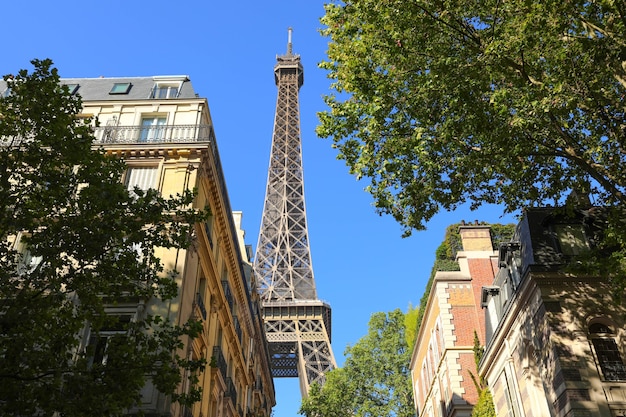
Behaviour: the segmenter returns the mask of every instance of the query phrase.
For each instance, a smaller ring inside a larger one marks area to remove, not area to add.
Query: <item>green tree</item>
[[[483,388],[480,393],[479,398],[475,406],[473,407],[471,417],[496,417],[495,409],[491,392],[490,392],[489,388]]]
[[[308,417],[353,417],[357,416],[368,417],[407,417],[414,416],[414,411],[409,367],[411,351],[408,347],[405,335],[405,315],[397,309],[386,314],[381,312],[373,314],[369,322],[368,333],[353,346],[348,346],[345,353],[346,359],[344,366],[328,373],[325,384],[321,387],[316,384],[311,387],[308,398],[303,399],[300,413]]]
[[[197,400],[198,390],[194,388],[182,395],[174,394],[184,378],[203,366],[202,362],[189,361],[179,356],[183,337],[195,337],[199,324],[192,321],[178,327],[160,317],[138,313],[134,318],[107,315],[104,306],[125,304],[142,305],[150,299],[167,300],[177,294],[176,271],[166,270],[153,248],[184,248],[189,245],[191,229],[205,214],[188,209],[193,193],[162,199],[154,189],[144,193],[136,189],[138,197],[131,197],[120,180],[125,168],[124,162],[92,147],[93,138],[88,122],[76,117],[81,109],[80,99],[70,95],[68,89],[60,86],[58,73],[50,60],[34,60],[32,73],[22,69],[17,75],[5,77],[11,92],[0,101],[0,415],[114,416],[139,403],[141,387],[150,379],[162,392],[185,404]]]
[[[561,204],[573,190],[580,197],[590,195],[596,204],[611,207],[622,206],[626,200],[624,97],[626,87],[626,7],[623,2],[607,0],[589,1],[465,1],[453,2],[434,0],[348,0],[326,4],[322,34],[329,38],[328,59],[319,66],[329,71],[335,93],[324,98],[330,110],[320,113],[319,136],[332,138],[340,156],[355,176],[369,178],[368,191],[373,195],[378,212],[390,214],[405,227],[406,234],[424,228],[426,222],[441,209],[450,210],[466,202],[474,208],[484,203],[502,204],[509,213],[532,205]],[[625,258],[624,225],[613,234],[609,231],[606,246],[617,245],[619,259]]]
[[[471,417],[496,417],[495,407],[491,393],[483,378],[479,377],[477,378],[474,374],[470,372],[470,375],[479,393],[479,398],[477,402],[473,407]],[[474,333],[474,340],[473,351],[477,372],[484,353],[484,347],[480,344],[480,340],[476,331]]]
[[[404,324],[405,326],[405,336],[407,344],[408,351],[412,352],[415,343],[417,338],[417,334],[419,327],[419,320],[421,316],[420,312],[419,307],[414,307],[410,304],[407,311],[405,314]]]

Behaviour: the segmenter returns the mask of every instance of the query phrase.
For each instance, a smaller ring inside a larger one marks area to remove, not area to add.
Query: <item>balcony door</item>
[[[143,117],[141,123],[140,142],[161,142],[164,138],[164,132],[165,130],[163,126],[166,124],[166,118],[162,116],[150,116],[146,117]]]

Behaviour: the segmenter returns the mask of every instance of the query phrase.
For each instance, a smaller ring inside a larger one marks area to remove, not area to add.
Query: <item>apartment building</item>
[[[478,391],[470,373],[477,375],[473,349],[475,331],[484,342],[485,330],[484,314],[481,308],[480,301],[482,287],[492,283],[497,267],[497,252],[493,250],[491,235],[489,225],[460,225],[459,232],[462,244],[462,251],[457,252],[456,257],[460,271],[438,271],[434,277],[416,341],[410,364],[416,415],[422,417],[469,417],[478,397]]]
[[[206,360],[207,366],[199,376],[203,398],[191,408],[180,407],[149,384],[143,389],[140,410],[148,416],[215,417],[268,417],[275,402],[275,398],[261,313],[250,262],[251,249],[244,244],[240,213],[232,213],[207,100],[196,95],[188,76],[157,76],[125,78],[81,78],[61,79],[73,94],[81,95],[83,106],[80,117],[90,117],[94,122],[95,146],[100,147],[112,157],[123,158],[128,167],[123,179],[129,190],[154,188],[164,196],[174,195],[186,189],[196,189],[198,193],[193,204],[199,208],[209,207],[211,215],[207,221],[195,226],[195,239],[188,251],[157,249],[158,255],[166,267],[180,272],[177,278],[178,295],[167,303],[151,301],[141,308],[144,314],[158,314],[181,325],[191,318],[197,318],[203,322],[203,332],[193,340],[184,340],[183,352],[186,357]],[[135,315],[137,306],[118,304],[113,308],[118,315],[124,308]]]
[[[499,249],[499,269],[494,282],[482,289],[482,301],[486,314],[486,351],[480,366],[480,372],[486,379],[493,395],[497,415],[503,417],[626,416],[626,366],[623,359],[626,354],[626,308],[623,301],[617,303],[612,297],[612,288],[607,280],[592,273],[583,274],[567,267],[571,260],[592,248],[603,228],[603,210],[599,208],[578,209],[571,215],[555,208],[536,208],[526,210],[513,239]]]

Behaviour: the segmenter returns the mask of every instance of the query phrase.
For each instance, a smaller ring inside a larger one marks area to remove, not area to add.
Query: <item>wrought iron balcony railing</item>
[[[236,333],[241,344],[243,344],[242,335],[242,331],[241,327],[240,322],[237,316],[235,315],[233,318],[233,322],[235,330],[235,334]]]
[[[233,307],[234,303],[234,298],[229,285],[228,281],[224,280],[222,280],[222,284],[225,296],[231,312],[232,312]]]
[[[95,144],[130,144],[153,143],[178,143],[201,142],[209,142],[213,140],[213,133],[211,125],[155,125],[151,126],[99,126],[94,128]]]
[[[234,381],[233,383],[232,378],[228,377],[225,382],[226,388],[224,395],[225,398],[229,398],[232,400],[233,406],[237,404],[237,390],[236,392]]]
[[[205,307],[204,302],[200,293],[196,293],[195,302],[195,304],[199,310],[203,319],[206,320],[207,316],[207,312]]]
[[[257,376],[254,382],[254,390],[261,391],[263,391],[263,385],[262,380],[260,376]]]
[[[214,346],[212,351],[211,366],[217,368],[221,374],[224,379],[226,378],[227,370],[227,364],[222,352],[221,347],[216,345]]]

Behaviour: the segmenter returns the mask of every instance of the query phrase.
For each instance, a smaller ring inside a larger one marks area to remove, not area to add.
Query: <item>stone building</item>
[[[528,209],[518,226],[513,240],[499,248],[499,268],[494,282],[482,289],[482,301],[486,314],[486,351],[480,366],[480,373],[485,377],[493,395],[497,416],[555,417],[576,416],[626,416],[626,366],[623,361],[626,350],[626,309],[623,303],[616,303],[612,297],[610,284],[599,276],[577,273],[567,267],[574,256],[582,254],[592,248],[602,228],[602,210],[595,208],[577,211],[573,216],[567,216],[554,208]]]
[[[61,79],[71,93],[81,95],[83,106],[80,116],[94,120],[95,146],[101,147],[112,157],[123,158],[128,167],[123,179],[131,193],[136,187],[157,189],[163,196],[175,195],[186,189],[197,189],[198,193],[193,205],[199,208],[209,207],[211,215],[207,222],[195,226],[195,240],[188,250],[156,250],[166,268],[181,272],[177,277],[178,295],[166,303],[150,301],[144,306],[120,302],[110,307],[109,312],[116,315],[160,314],[176,324],[182,324],[191,318],[201,319],[203,332],[194,340],[184,340],[183,355],[193,359],[205,358],[207,365],[204,372],[198,375],[203,392],[202,399],[191,408],[180,407],[149,384],[142,391],[141,411],[151,416],[202,417],[267,417],[276,403],[262,318],[250,262],[251,249],[244,245],[240,213],[232,214],[207,100],[197,95],[186,75],[124,78],[81,78]],[[0,81],[0,94],[7,86]]]
[[[479,335],[480,341],[484,341],[485,329],[484,314],[481,308],[481,288],[492,283],[497,267],[497,253],[493,249],[489,225],[463,225],[459,228],[462,244],[462,251],[457,252],[456,257],[460,271],[439,271],[435,274],[410,363],[416,414],[421,417],[469,416],[478,398],[478,392],[470,374],[477,375],[473,350],[475,332]]]

